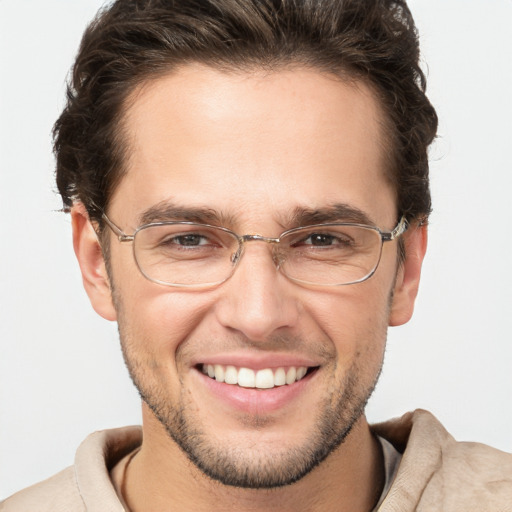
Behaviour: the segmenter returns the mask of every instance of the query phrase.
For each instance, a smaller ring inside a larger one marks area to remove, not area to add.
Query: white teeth
[[[233,366],[227,366],[226,368],[224,378],[225,376],[225,383],[230,384],[238,384],[238,373],[235,367]]]
[[[285,368],[278,368],[275,373],[274,376],[274,385],[277,386],[281,386],[286,384],[286,373],[284,369]]]
[[[273,371],[270,369],[259,370],[256,374],[255,387],[262,389],[266,389],[273,388],[275,384],[275,381]]]
[[[242,387],[253,388],[255,387],[255,374],[252,369],[244,368],[240,368],[238,372],[238,385]]]
[[[286,375],[286,384],[292,384],[296,379],[296,368],[294,367],[290,367],[287,372]]]
[[[256,371],[252,369],[243,367],[237,368],[231,365],[224,366],[218,364],[214,365],[208,364],[204,364],[201,368],[202,372],[218,382],[222,382],[247,388],[268,389],[272,388],[276,386],[290,385],[297,381],[301,380],[307,374],[308,367],[291,367],[285,368],[281,367],[276,369],[267,368]]]
[[[224,382],[225,378],[225,374],[223,366],[219,365],[215,365],[214,370],[215,368],[215,380],[217,380],[219,382]]]
[[[303,367],[299,367],[297,370],[296,377],[297,380],[301,380],[305,375],[307,371],[307,368]]]

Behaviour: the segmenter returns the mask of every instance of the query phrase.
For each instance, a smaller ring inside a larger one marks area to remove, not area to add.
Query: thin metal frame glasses
[[[292,281],[307,285],[322,286],[340,286],[363,282],[374,274],[380,262],[383,244],[395,240],[407,230],[408,225],[404,216],[392,231],[381,231],[378,227],[355,223],[326,223],[294,228],[285,231],[277,238],[267,237],[256,234],[240,235],[224,227],[185,221],[156,222],[139,226],[132,235],[126,234],[103,213],[103,219],[121,243],[133,242],[133,255],[138,268],[144,277],[153,282],[166,286],[196,288],[219,285],[232,276],[242,258],[247,242],[263,242],[271,245],[273,262],[278,270]]]

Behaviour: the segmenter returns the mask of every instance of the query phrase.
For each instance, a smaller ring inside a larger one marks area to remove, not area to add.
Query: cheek
[[[120,289],[118,295],[123,298],[117,301],[118,321],[122,351],[131,376],[139,390],[147,397],[161,394],[165,400],[179,400],[181,387],[179,383],[187,369],[179,355],[181,346],[189,339],[199,323],[203,308],[185,294],[173,292],[148,282],[149,288]]]
[[[337,352],[338,365],[344,368],[351,365],[355,359],[360,357],[368,362],[381,360],[385,345],[389,314],[390,298],[392,287],[391,283],[385,283],[376,275],[367,281],[329,292],[316,301],[310,300],[310,312],[316,323],[324,332],[334,345]]]
[[[121,284],[115,287],[115,304],[118,315],[118,321],[122,342],[129,345],[129,350],[147,361],[152,366],[175,365],[175,355],[181,344],[189,338],[201,322],[209,306],[208,298],[197,293],[189,293],[176,290],[150,282],[141,276],[141,279],[131,279],[128,285]]]
[[[172,345],[178,345],[182,339],[186,337],[198,322],[207,307],[208,301],[208,295],[195,292],[189,292],[151,282],[144,277],[136,266],[130,246],[114,247],[112,253],[112,260],[116,263],[112,270],[113,298],[117,313],[120,330],[130,338],[130,342],[143,345],[145,349],[157,352],[161,350],[172,351]]]

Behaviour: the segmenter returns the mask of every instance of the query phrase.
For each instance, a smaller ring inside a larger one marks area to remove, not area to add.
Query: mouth
[[[292,366],[273,368],[265,368],[256,370],[245,367],[238,367],[230,365],[210,364],[200,364],[196,368],[210,378],[218,382],[245,388],[264,389],[269,389],[293,384],[301,380],[318,369],[318,367]]]

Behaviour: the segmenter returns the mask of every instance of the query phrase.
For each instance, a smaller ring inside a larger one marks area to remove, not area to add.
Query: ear
[[[389,322],[389,326],[397,326],[402,325],[409,321],[413,313],[415,300],[418,292],[422,265],[427,246],[427,226],[423,224],[412,224],[403,236],[405,247],[405,260],[401,265],[398,271],[394,289],[394,293]]]
[[[97,235],[92,225],[85,207],[82,203],[75,203],[71,209],[71,213],[73,233],[73,244],[75,253],[81,270],[82,278],[85,290],[95,311],[101,316],[106,319],[112,321],[116,321],[116,313],[113,304],[110,284],[102,251]]]

